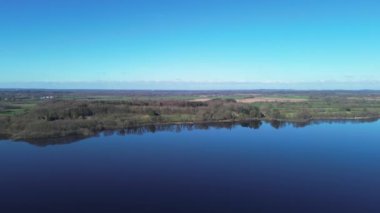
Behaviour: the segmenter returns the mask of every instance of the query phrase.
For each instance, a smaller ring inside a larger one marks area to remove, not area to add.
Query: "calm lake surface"
[[[188,127],[178,131],[178,127],[145,130],[118,134],[103,133],[98,136],[70,143],[51,142],[55,145],[0,140],[0,213],[25,212],[147,212],[190,212],[226,212],[237,213],[241,212],[300,213],[331,213],[339,212],[376,213],[380,212],[380,121],[370,123],[321,123],[299,128],[289,125],[271,125],[264,122],[261,126],[247,124],[227,126],[228,128],[212,127],[201,129]]]

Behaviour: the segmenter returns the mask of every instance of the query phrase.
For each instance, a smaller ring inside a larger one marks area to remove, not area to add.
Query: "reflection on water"
[[[120,130],[108,130],[100,132],[97,135],[89,137],[95,137],[101,134],[108,136],[115,134],[120,135],[140,135],[148,133],[163,132],[163,131],[170,132],[180,132],[184,130],[190,131],[193,130],[207,130],[211,128],[216,129],[232,129],[238,126],[257,130],[264,124],[262,123],[267,123],[275,129],[280,129],[290,125],[296,128],[303,128],[310,125],[315,125],[325,123],[366,123],[375,122],[379,119],[361,119],[359,120],[324,120],[301,122],[290,122],[274,120],[272,121],[266,121],[256,120],[241,122],[228,122],[210,123],[188,124],[149,125],[129,128]],[[43,147],[49,145],[60,145],[73,143],[88,138],[83,136],[70,136],[66,137],[57,138],[37,139],[29,139],[24,141],[34,145]],[[2,139],[0,136],[0,140]]]
[[[127,212],[149,213],[164,212],[192,213],[196,212],[241,213],[319,213],[324,212],[365,213],[380,212],[379,194],[380,188],[380,154],[379,132],[380,122],[368,124],[326,124],[340,121],[323,121],[307,123],[295,123],[254,121],[252,122],[184,125],[153,125],[99,133],[99,137],[92,137],[70,145],[58,146],[48,146],[42,149],[28,144],[6,141],[0,143],[0,213],[33,212],[45,213],[102,212],[122,213]],[[63,144],[77,141],[81,138],[62,138],[58,140],[30,141],[33,145],[44,146],[51,144]],[[306,128],[300,127],[320,123]],[[356,123],[360,121],[348,121]]]

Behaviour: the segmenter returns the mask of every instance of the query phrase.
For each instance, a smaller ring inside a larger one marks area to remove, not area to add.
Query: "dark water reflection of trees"
[[[257,120],[242,122],[230,122],[212,123],[190,124],[161,125],[150,125],[137,127],[133,127],[125,129],[119,130],[109,130],[100,132],[94,136],[90,137],[96,137],[102,135],[106,136],[110,136],[115,134],[123,136],[128,135],[141,135],[149,133],[164,132],[176,132],[197,130],[220,129],[232,129],[238,127],[248,128],[255,130],[259,129],[264,123],[268,123],[272,127],[275,129],[279,129],[283,128],[287,126],[292,126],[296,128],[302,128],[310,125],[314,125],[326,123],[364,123],[375,122],[379,119],[368,119],[366,120],[322,120],[318,121],[298,122],[288,122],[275,120],[273,121],[263,121]],[[70,136],[70,137],[28,140],[24,142],[43,147],[49,145],[60,145],[72,143],[77,142],[84,139],[89,137]]]

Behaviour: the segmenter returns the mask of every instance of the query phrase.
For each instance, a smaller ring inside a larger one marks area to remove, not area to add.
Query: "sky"
[[[155,89],[301,89],[380,89],[380,1],[375,0],[196,0],[19,0],[0,0],[0,88],[32,88]]]

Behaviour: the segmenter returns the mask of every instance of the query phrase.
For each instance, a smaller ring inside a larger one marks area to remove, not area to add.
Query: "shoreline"
[[[179,122],[161,122],[147,123],[138,125],[134,125],[123,128],[104,128],[98,131],[94,131],[86,132],[89,134],[72,134],[57,136],[30,137],[25,137],[21,138],[17,137],[16,138],[9,135],[0,134],[0,140],[23,141],[31,141],[58,140],[68,138],[86,138],[95,136],[100,133],[108,131],[112,131],[114,132],[126,130],[148,128],[153,126],[158,127],[156,126],[196,125],[203,125],[216,126],[220,124],[228,124],[235,125],[247,123],[252,122],[261,122],[272,123],[277,122],[280,124],[297,124],[306,126],[314,124],[323,123],[327,123],[331,122],[333,123],[341,121],[343,122],[374,122],[379,121],[380,117],[364,117],[342,118],[335,117],[331,118],[320,118],[304,120],[298,120],[276,119],[254,119],[232,120],[206,121]]]

